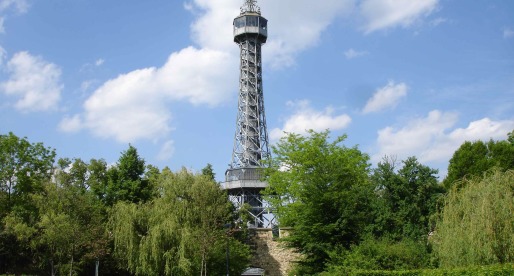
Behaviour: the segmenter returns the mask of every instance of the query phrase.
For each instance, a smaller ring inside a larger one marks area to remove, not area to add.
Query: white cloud
[[[97,59],[95,62],[95,65],[98,66],[100,66],[104,64],[105,60],[100,58],[101,59]]]
[[[261,7],[262,15],[269,20],[269,38],[263,50],[265,54],[264,62],[275,68],[283,68],[293,65],[296,56],[301,52],[317,44],[321,34],[334,20],[338,15],[349,11],[353,6],[353,0],[325,0],[322,5],[312,5],[312,1],[304,0],[262,0],[257,4]],[[236,55],[238,50],[231,38],[233,34],[231,21],[240,13],[239,7],[244,3],[239,0],[221,0],[217,1],[195,0],[184,5],[186,9],[202,15],[192,25],[192,36],[195,42],[201,46],[226,51]]]
[[[27,1],[25,0],[0,0],[0,12],[3,12],[12,7],[19,13],[24,13],[28,11],[29,5]]]
[[[352,59],[367,55],[369,53],[365,51],[359,51],[355,50],[352,48],[351,48],[344,52],[345,57],[348,59]]]
[[[349,13],[354,7],[354,0],[324,0],[322,4],[314,4],[308,0],[264,0],[259,2],[263,14],[269,21],[269,32],[270,36],[267,44],[263,49],[265,56],[265,62],[269,62],[273,68],[282,68],[294,65],[296,56],[301,52],[316,45],[319,42],[321,35],[327,28],[339,15],[343,15]]]
[[[444,18],[440,17],[439,17],[435,19],[431,21],[430,20],[430,25],[434,27],[436,27],[444,23],[448,22],[448,20]]]
[[[284,127],[271,130],[270,137],[273,140],[277,140],[284,135],[284,132],[290,133],[305,134],[308,130],[323,131],[327,129],[338,130],[346,128],[351,122],[351,118],[346,114],[336,115],[334,109],[330,107],[325,108],[325,110],[321,111],[314,110],[310,105],[310,101],[302,100],[304,101],[289,102],[288,106],[294,109],[295,113],[285,120]]]
[[[398,103],[401,99],[407,95],[408,88],[406,84],[404,83],[395,84],[392,80],[387,85],[383,87],[378,89],[372,97],[368,101],[366,105],[363,110],[363,113],[367,113],[376,112],[389,108],[394,108]]]
[[[106,82],[97,89],[84,103],[84,121],[81,125],[90,130],[98,136],[106,138],[113,138],[121,142],[131,142],[140,139],[156,140],[166,136],[170,131],[171,113],[168,109],[170,102],[182,100],[195,105],[203,104],[211,106],[218,105],[230,97],[231,88],[237,84],[237,71],[233,72],[236,67],[236,61],[224,52],[213,50],[189,47],[171,55],[165,65],[159,68],[146,68],[133,71]]]
[[[166,161],[171,159],[174,154],[175,150],[174,141],[172,140],[168,140],[170,141],[167,141],[163,144],[157,157],[158,160],[162,161]]]
[[[377,153],[373,155],[373,161],[378,162],[384,155],[396,156],[401,160],[411,156],[416,156],[422,162],[435,162],[448,161],[461,144],[465,141],[485,140],[494,139],[506,139],[507,133],[514,129],[514,120],[494,121],[488,118],[485,118],[470,122],[466,128],[454,128],[459,116],[455,113],[450,113],[434,110],[429,113],[427,117],[414,119],[408,122],[404,127],[397,129],[391,127],[387,127],[378,131],[378,149]]]
[[[504,28],[503,33],[503,37],[505,38],[509,38],[514,37],[514,30],[513,30],[510,28]]]
[[[27,52],[19,52],[13,56],[11,60],[7,63],[7,70],[10,79],[0,84],[0,88],[5,94],[14,96],[20,98],[15,105],[17,109],[25,112],[38,111],[45,111],[57,108],[63,86],[60,82],[61,70],[57,65],[50,63],[37,56],[33,56]]]
[[[69,133],[78,132],[82,127],[82,123],[80,117],[80,115],[75,115],[71,117],[64,117],[61,121],[58,126],[58,129],[64,132],[71,132]]]
[[[418,0],[414,1],[410,0],[362,0],[360,7],[360,12],[365,21],[365,25],[363,29],[365,33],[370,33],[375,31],[399,26],[406,27],[410,26],[422,17],[427,16],[437,7],[439,0]]]

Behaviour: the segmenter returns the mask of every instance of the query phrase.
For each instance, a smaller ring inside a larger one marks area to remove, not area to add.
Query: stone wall
[[[259,229],[250,229],[250,245],[253,251],[253,256],[251,264],[254,267],[258,267],[264,269],[267,276],[280,276],[287,275],[287,273],[291,268],[294,262],[299,259],[300,255],[289,248],[286,248],[278,239],[273,237],[272,229]],[[286,236],[288,232],[288,229],[279,229],[280,236]]]

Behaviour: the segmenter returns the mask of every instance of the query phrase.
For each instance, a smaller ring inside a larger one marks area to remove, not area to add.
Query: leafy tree
[[[514,146],[514,130],[512,131],[508,134],[508,140],[511,144],[512,145]]]
[[[212,166],[209,162],[202,170],[201,173],[206,176],[211,180],[215,181],[215,174]]]
[[[514,169],[514,145],[511,140],[514,140],[511,133],[509,136],[510,141],[495,141],[491,140],[488,142],[479,141],[471,142],[467,141],[461,145],[450,160],[448,168],[448,174],[443,183],[445,187],[449,188],[457,181],[466,177],[481,176],[488,170],[494,167],[497,167],[502,170]]]
[[[271,162],[271,167],[266,170],[266,179],[269,185],[265,191],[266,197],[274,209],[280,225],[294,227],[294,230],[287,239],[290,245],[300,250],[306,257],[301,269],[301,274],[310,274],[322,271],[331,251],[340,246],[347,248],[360,240],[364,230],[370,219],[371,206],[370,201],[373,195],[373,190],[368,180],[369,167],[368,156],[355,147],[349,148],[340,144],[345,140],[346,136],[337,137],[333,142],[329,142],[329,131],[319,133],[311,130],[306,137],[295,134],[288,134],[279,141],[273,148],[274,156]]]
[[[7,135],[0,135],[0,192],[8,211],[12,205],[12,197],[19,198],[20,200],[29,194],[40,190],[41,182],[50,179],[55,157],[55,150],[46,147],[41,143],[31,143],[25,138],[20,138],[11,133]]]
[[[51,178],[55,156],[55,150],[46,147],[41,143],[31,143],[25,138],[20,138],[12,133],[5,135],[0,135],[0,273],[5,272],[25,272],[29,273],[30,265],[32,262],[32,254],[28,245],[19,242],[15,235],[6,229],[6,216],[15,216],[25,223],[31,224],[36,221],[38,216],[36,207],[31,199],[32,195],[41,193],[43,189],[43,184]]]
[[[147,201],[152,197],[153,191],[149,181],[143,178],[145,171],[145,161],[138,154],[136,148],[129,144],[129,148],[121,154],[116,166],[112,167],[107,170],[107,174],[108,180],[105,198],[107,203],[111,205],[119,201],[125,201],[137,203]]]
[[[514,262],[514,207],[514,171],[510,170],[506,172],[496,169],[487,173],[483,178],[476,177],[460,180],[465,183],[458,183],[450,192],[443,210],[441,218],[438,222],[434,237],[434,248],[439,258],[440,266],[445,267],[462,267],[472,265],[481,265]]]
[[[136,204],[128,202],[119,202],[113,206],[110,222],[114,238],[116,255],[124,262],[131,272],[137,275],[220,275],[224,274],[224,266],[219,264],[224,262],[225,243],[227,238],[223,225],[229,220],[231,213],[231,205],[226,195],[215,182],[201,175],[194,175],[184,169],[177,173],[172,173],[169,169],[165,169],[159,176],[158,186],[158,196],[151,202]],[[233,275],[240,272],[247,266],[249,255],[248,249],[236,240],[230,237],[231,267]]]
[[[437,176],[438,171],[422,164],[418,162],[415,157],[410,157],[401,163],[404,165],[396,171],[396,165],[395,160],[386,158],[378,164],[377,168],[373,170],[372,181],[374,183],[377,196],[374,205],[375,222],[370,225],[375,236],[380,237],[385,236],[397,241],[407,238],[415,241],[426,240],[431,229],[430,220],[437,210],[437,205],[440,201],[445,191],[443,187],[437,183]]]

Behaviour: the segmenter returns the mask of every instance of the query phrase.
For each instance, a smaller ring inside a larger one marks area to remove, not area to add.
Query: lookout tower
[[[260,194],[267,184],[261,181],[262,160],[270,158],[269,143],[266,122],[263,96],[262,75],[261,48],[267,39],[267,20],[261,16],[260,9],[256,4],[256,0],[245,0],[239,16],[234,19],[233,26],[234,42],[240,46],[240,70],[238,104],[235,136],[231,163],[225,175],[224,189],[227,190],[230,199],[238,209],[245,204],[250,204],[250,213],[254,220],[251,226],[261,228],[271,228],[273,223],[273,217],[264,203]]]

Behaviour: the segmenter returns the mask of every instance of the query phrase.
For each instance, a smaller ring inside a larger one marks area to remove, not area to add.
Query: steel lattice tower
[[[261,161],[270,158],[263,97],[262,76],[261,47],[267,40],[267,20],[262,16],[255,0],[246,0],[241,9],[241,14],[233,20],[234,42],[240,46],[240,72],[238,106],[235,137],[231,164],[226,173],[226,181],[223,186],[228,192],[230,200],[240,209],[244,203],[251,205],[250,213],[254,219],[254,227],[272,227],[273,217],[269,215],[269,209],[263,201],[260,192],[268,185],[260,180]]]

